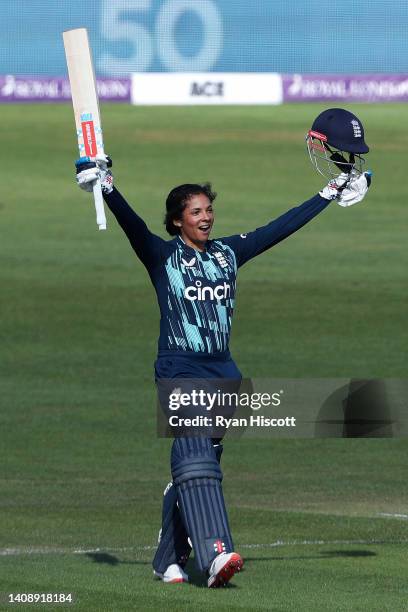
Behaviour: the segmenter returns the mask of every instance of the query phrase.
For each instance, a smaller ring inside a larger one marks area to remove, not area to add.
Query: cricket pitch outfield
[[[208,591],[191,566],[192,584],[167,586],[152,580],[151,563],[161,515],[161,494],[169,478],[169,440],[156,439],[153,373],[159,315],[149,278],[109,213],[107,233],[95,229],[93,200],[75,186],[72,111],[70,105],[2,106],[4,152],[0,206],[2,233],[1,455],[0,542],[2,609],[9,609],[4,593],[73,592],[76,610],[281,610],[294,611],[405,610],[408,594],[406,575],[408,445],[406,440],[227,440],[223,460],[225,494],[236,547],[245,558],[245,570],[226,590]],[[364,203],[349,210],[333,205],[299,233],[246,266],[240,274],[231,350],[244,376],[306,378],[318,377],[401,378],[407,377],[406,272],[406,138],[400,126],[407,124],[405,105],[350,107],[365,123],[373,185]],[[307,159],[303,135],[323,106],[207,108],[138,108],[103,105],[105,148],[113,158],[115,183],[155,232],[163,236],[164,197],[173,186],[182,182],[211,180],[218,193],[214,236],[249,231],[316,193],[323,185]]]

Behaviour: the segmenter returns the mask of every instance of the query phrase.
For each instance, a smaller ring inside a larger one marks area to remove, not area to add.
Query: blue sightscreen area
[[[61,33],[65,28],[88,27],[98,74],[121,76],[133,71],[223,71],[330,73],[408,72],[408,0],[400,0],[227,0],[0,0],[1,11],[0,30],[0,74],[59,76],[66,73]]]

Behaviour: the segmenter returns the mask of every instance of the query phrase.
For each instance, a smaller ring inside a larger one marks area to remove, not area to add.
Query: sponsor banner
[[[281,75],[274,73],[133,73],[132,78],[132,103],[138,105],[217,105],[224,104],[235,105],[280,104],[282,100],[282,82]]]
[[[235,105],[279,104],[283,102],[328,102],[333,101],[356,102],[408,102],[408,74],[335,75],[258,73],[180,73],[134,73],[131,78],[98,78],[97,83],[100,100],[112,102],[131,102],[138,105],[205,105],[228,104]],[[0,76],[0,103],[9,102],[57,102],[71,99],[70,87],[68,78],[41,77],[22,77],[14,75]]]
[[[12,75],[0,76],[0,103],[5,102],[55,102],[71,100],[70,84],[68,78],[24,77]],[[130,79],[124,78],[98,78],[97,83],[98,91],[100,100],[112,102],[130,102],[131,83]]]
[[[408,101],[408,74],[327,75],[311,74],[293,74],[289,75],[282,75],[283,85],[283,102],[315,102],[334,101],[357,102],[403,102]]]

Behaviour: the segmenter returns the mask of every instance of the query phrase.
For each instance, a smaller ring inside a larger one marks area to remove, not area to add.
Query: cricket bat
[[[79,157],[94,157],[98,154],[104,154],[103,139],[96,82],[88,34],[84,27],[63,32],[63,38],[72,98],[79,152]],[[96,180],[93,185],[93,191],[95,203],[97,223],[100,230],[106,230],[106,219],[100,181]]]

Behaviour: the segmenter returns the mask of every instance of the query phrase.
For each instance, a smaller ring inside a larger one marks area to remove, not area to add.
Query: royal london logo
[[[353,129],[354,137],[357,138],[361,137],[362,135],[361,126],[357,120],[353,119],[351,122],[352,127]]]
[[[190,301],[198,301],[215,300],[219,301],[223,299],[231,298],[231,285],[225,282],[214,287],[208,286],[203,286],[201,281],[197,280],[194,286],[185,287],[184,294],[185,298]]]

